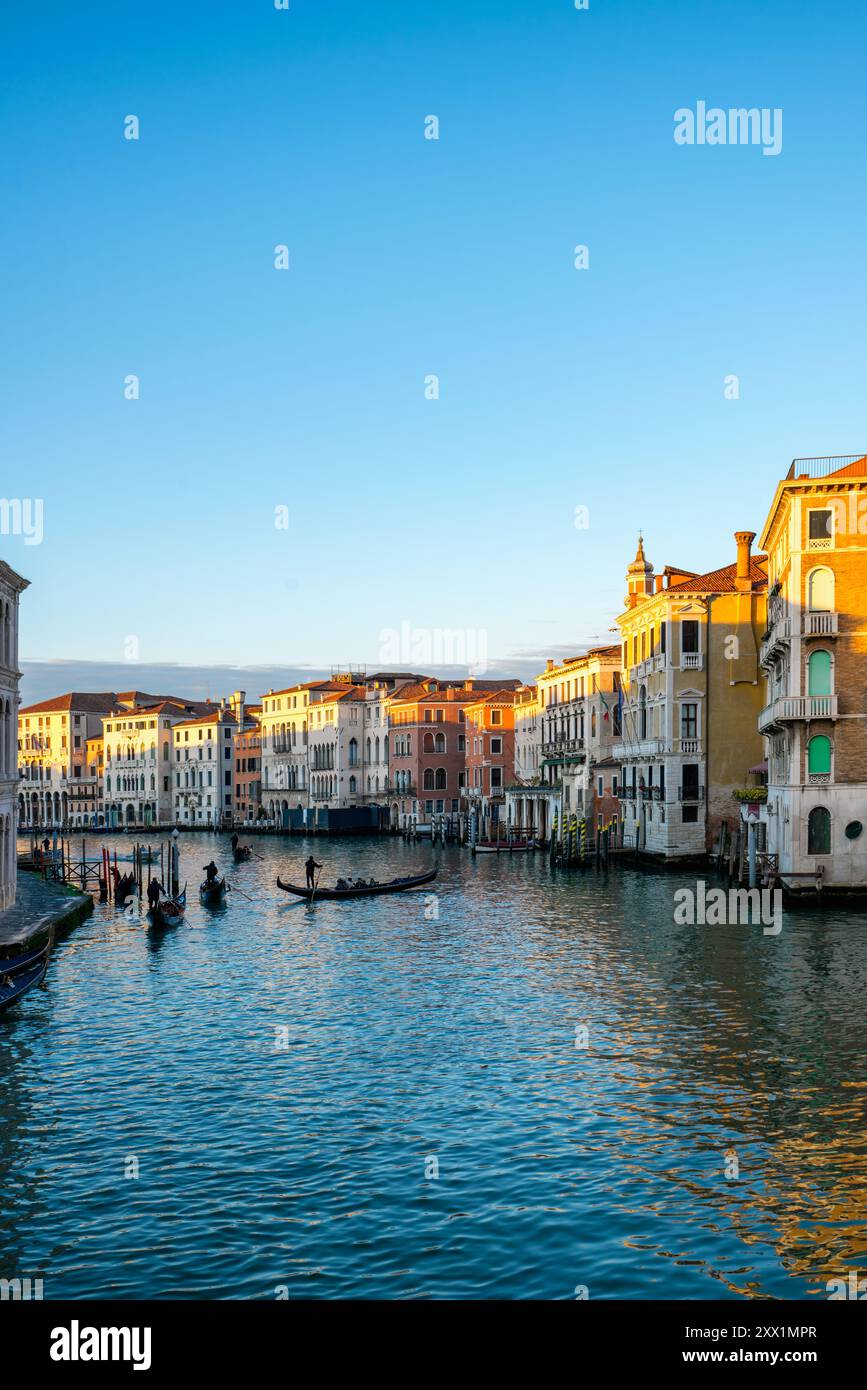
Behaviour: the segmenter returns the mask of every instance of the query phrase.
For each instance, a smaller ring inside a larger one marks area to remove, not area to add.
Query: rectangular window
[[[661,621],[660,626],[660,654],[666,654],[666,643],[667,625],[666,621]]]
[[[681,738],[685,738],[692,739],[697,737],[697,704],[693,703],[681,703]]]
[[[491,754],[502,754],[502,738],[498,737],[492,737],[491,742]]]
[[[495,767],[491,769],[491,785],[492,789],[496,788],[498,789],[502,787],[502,769]]]
[[[832,512],[828,509],[811,509],[808,514],[808,534],[810,542],[823,541],[829,544],[832,537]]]
[[[502,722],[502,711],[495,709],[491,711],[491,725],[500,725]]]
[[[682,823],[687,824],[693,824],[698,822],[698,818],[699,808],[697,804],[684,804],[682,807]]]
[[[682,654],[696,654],[699,650],[699,625],[697,620],[687,619],[682,621],[681,627],[682,645]]]

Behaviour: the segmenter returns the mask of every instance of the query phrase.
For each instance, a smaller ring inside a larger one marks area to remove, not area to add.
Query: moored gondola
[[[12,973],[0,973],[0,1012],[11,1006],[28,991],[41,982],[47,969],[49,950],[47,946],[41,953],[38,959]]]
[[[438,870],[435,868],[424,873],[395,879],[380,883],[372,881],[344,887],[326,888],[319,887],[311,888],[285,883],[278,877],[277,885],[282,891],[310,900],[330,899],[337,900],[394,893],[415,888],[431,881],[436,877]]]
[[[224,900],[227,888],[225,876],[224,877],[204,882],[199,887],[200,899],[203,905],[212,906],[218,905]]]
[[[169,927],[178,925],[184,916],[186,903],[186,884],[183,892],[175,898],[162,895],[148,915],[153,925],[157,927]]]

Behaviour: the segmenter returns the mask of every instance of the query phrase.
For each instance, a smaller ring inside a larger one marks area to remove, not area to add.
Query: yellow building
[[[21,826],[32,828],[64,827],[83,824],[79,788],[88,780],[87,740],[101,736],[103,716],[114,708],[119,698],[114,692],[70,692],[20,709],[18,715],[19,819]]]
[[[759,656],[767,679],[766,700],[759,726],[767,739],[768,758],[767,845],[788,888],[814,888],[819,881],[824,889],[867,890],[867,633],[867,457],[795,459],[786,478],[778,484],[760,539],[768,553],[770,589],[767,627]]]
[[[732,792],[746,783],[748,771],[763,759],[757,719],[764,700],[757,655],[767,616],[766,557],[750,555],[755,532],[736,532],[737,559],[733,563],[701,575],[668,565],[658,576],[646,558],[641,538],[634,562],[628,567],[626,609],[617,620],[622,640],[622,733],[612,752],[621,764],[620,795],[624,811],[624,843],[667,860],[702,855],[715,844],[722,821],[736,822],[741,812]]]

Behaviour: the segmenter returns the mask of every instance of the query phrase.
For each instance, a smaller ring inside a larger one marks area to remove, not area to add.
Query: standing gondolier
[[[315,888],[315,870],[323,867],[311,856],[305,861],[306,879],[306,886],[309,888]]]

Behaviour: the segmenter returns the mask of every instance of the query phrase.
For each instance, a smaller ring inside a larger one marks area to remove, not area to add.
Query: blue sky
[[[69,5],[6,3],[0,49],[3,201],[2,495],[44,498],[44,543],[0,535],[0,554],[33,581],[22,603],[21,657],[117,663],[131,634],[144,662],[296,666],[378,661],[383,628],[485,630],[491,660],[533,662],[608,637],[641,527],[651,561],[703,569],[734,559],[733,530],[759,526],[792,456],[867,450],[864,414],[864,15],[861,6],[592,0],[587,12],[567,0],[440,0],[429,4],[296,0],[282,13],[269,1]],[[756,147],[680,147],[672,140],[675,109],[708,105],[783,108],[783,153],[770,159]],[[272,268],[276,244],[290,246],[290,271]],[[573,269],[574,245],[590,246],[590,270]],[[123,140],[126,115],[140,117],[140,140]],[[140,376],[140,400],[123,398],[127,373]],[[439,117],[440,140],[424,140],[424,117]],[[726,375],[740,377],[740,400],[724,399]],[[440,400],[425,400],[424,378],[440,377]],[[274,507],[289,507],[289,530],[274,528]],[[575,529],[575,506],[589,507],[589,529]]]

